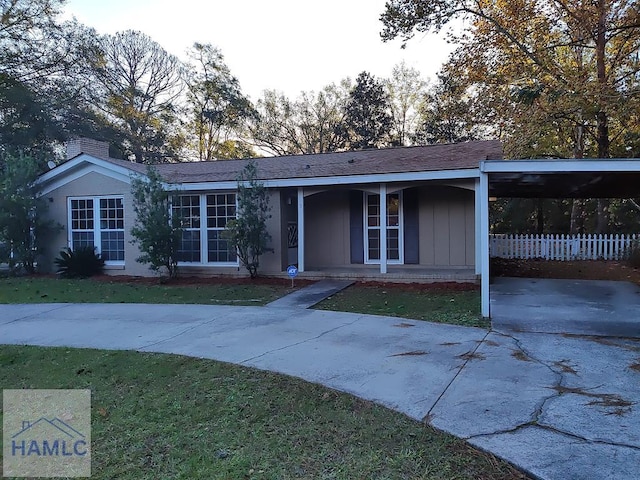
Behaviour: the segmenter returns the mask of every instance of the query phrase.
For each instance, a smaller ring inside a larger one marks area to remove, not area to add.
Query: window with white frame
[[[107,263],[123,263],[125,251],[124,244],[124,212],[123,197],[113,197],[78,197],[69,199],[69,246],[73,250],[83,247],[95,247]]]
[[[387,261],[390,263],[403,263],[402,235],[402,206],[401,204],[402,196],[400,192],[387,195],[387,216],[386,221],[387,243]],[[380,261],[381,235],[380,200],[380,194],[374,194],[366,193],[365,210],[365,250],[367,263],[376,263]]]
[[[183,230],[182,240],[177,254],[179,262],[201,262],[201,257],[200,248],[201,244],[200,231],[201,222],[200,205],[200,195],[180,195],[174,197],[172,203],[172,215],[180,217]]]
[[[237,254],[222,235],[229,220],[235,219],[237,214],[236,193],[218,193],[211,194],[177,195],[173,198],[172,214],[180,216],[184,230],[178,258],[180,262],[200,263],[204,264],[237,265]]]
[[[207,213],[207,230],[208,262],[228,263],[237,261],[237,257],[236,252],[231,249],[227,240],[222,237],[222,233],[226,227],[227,222],[236,218],[236,195],[231,192],[226,194],[216,194],[206,195]]]

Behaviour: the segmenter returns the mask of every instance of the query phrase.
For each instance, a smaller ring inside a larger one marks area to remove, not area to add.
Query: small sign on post
[[[291,283],[292,289],[294,286],[294,279],[298,274],[298,269],[295,265],[291,265],[287,267],[287,273],[288,275],[291,279]]]

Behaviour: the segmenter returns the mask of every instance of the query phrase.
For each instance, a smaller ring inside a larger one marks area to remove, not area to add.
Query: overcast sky
[[[239,80],[243,91],[255,101],[264,89],[278,89],[295,98],[301,90],[317,90],[328,84],[349,76],[353,78],[365,69],[378,77],[388,77],[394,65],[402,61],[419,70],[425,78],[433,78],[452,48],[444,40],[444,35],[419,35],[402,51],[399,41],[383,43],[379,35],[383,25],[378,18],[384,10],[385,0],[325,0],[318,2],[292,0],[67,0],[66,12],[101,33],[112,33],[128,29],[142,30],[170,52],[184,59],[184,52],[193,42],[210,43],[221,50],[231,71]]]

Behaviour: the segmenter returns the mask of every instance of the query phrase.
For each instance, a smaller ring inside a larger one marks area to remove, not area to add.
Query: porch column
[[[387,193],[386,184],[381,183],[379,192],[380,202],[380,274],[387,274]]]
[[[304,272],[305,245],[304,230],[305,232],[304,223],[304,191],[303,187],[298,187],[297,196],[297,217],[298,239],[298,245],[297,249],[298,259],[298,272]]]
[[[481,274],[481,313],[483,317],[490,317],[490,312],[489,257],[489,206],[488,183],[488,174],[481,170],[480,175],[480,239],[481,247],[480,252]]]
[[[481,275],[481,207],[480,180],[476,178],[475,183],[475,251],[475,275]]]

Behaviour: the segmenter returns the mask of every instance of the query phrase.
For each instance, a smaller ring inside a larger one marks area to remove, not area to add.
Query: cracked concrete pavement
[[[542,479],[637,479],[640,465],[640,340],[540,333],[486,330],[387,317],[301,309],[187,305],[41,304],[37,305],[0,305],[0,343],[121,349],[182,354],[225,361],[296,376],[369,399],[463,438],[479,448],[490,451]]]

